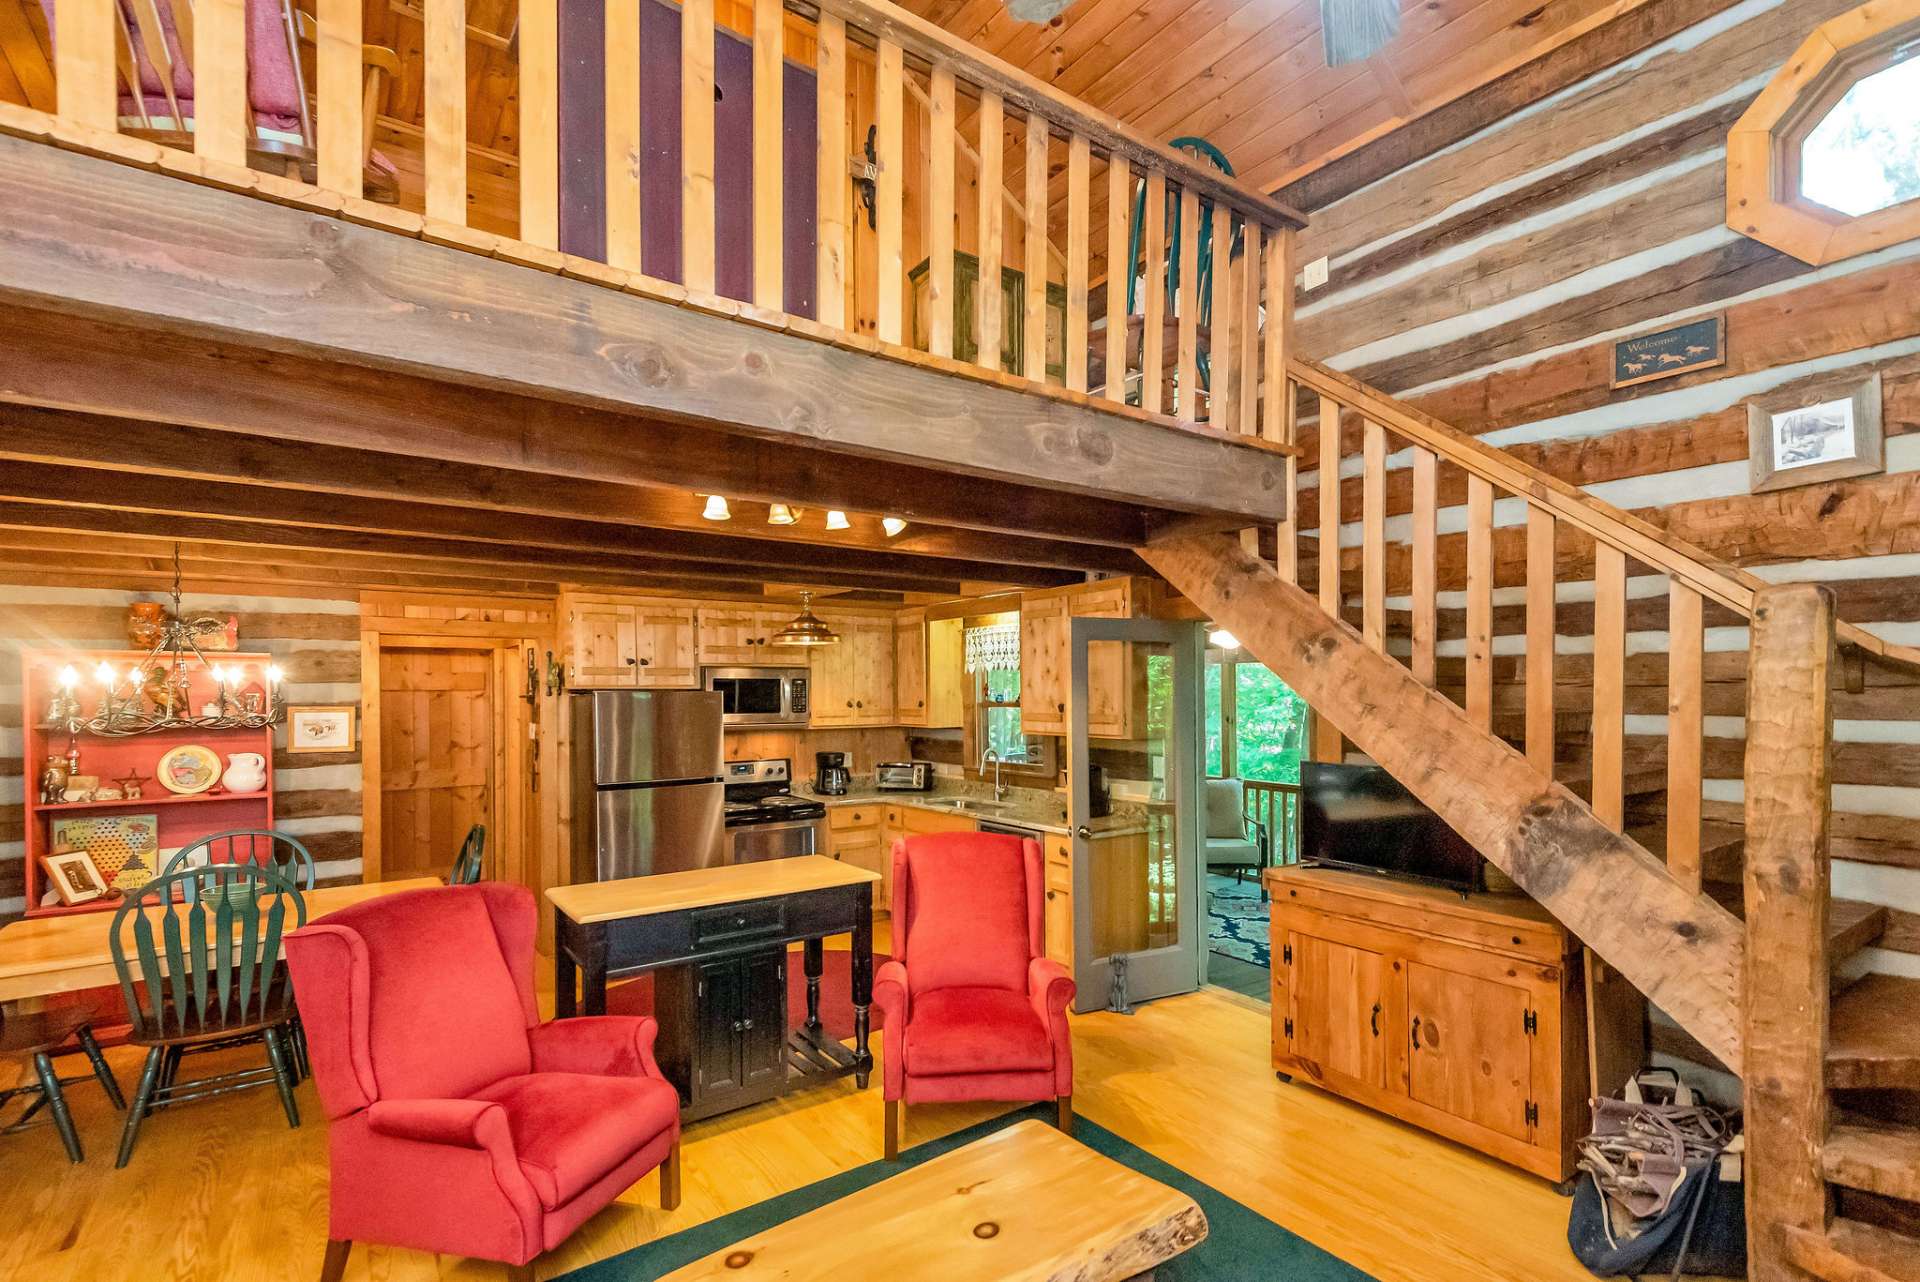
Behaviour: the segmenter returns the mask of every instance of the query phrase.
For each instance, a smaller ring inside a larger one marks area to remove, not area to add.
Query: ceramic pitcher
[[[227,792],[237,794],[253,793],[262,790],[266,781],[266,766],[263,754],[251,752],[230,753],[228,766],[222,778],[222,784]]]

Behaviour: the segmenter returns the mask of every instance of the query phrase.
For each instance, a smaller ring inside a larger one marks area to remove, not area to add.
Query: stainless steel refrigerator
[[[579,691],[570,696],[572,767],[572,880],[580,883],[716,866],[725,862],[722,695],[705,691]]]

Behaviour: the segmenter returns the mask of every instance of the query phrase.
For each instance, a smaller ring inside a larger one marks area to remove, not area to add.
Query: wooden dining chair
[[[210,835],[181,848],[162,869],[163,876],[192,867],[229,863],[249,863],[263,867],[285,878],[303,892],[313,890],[316,877],[315,860],[306,846],[296,838],[284,832],[270,829],[236,829]]]
[[[468,831],[448,878],[448,884],[458,885],[478,883],[482,876],[486,830],[484,825],[475,824]]]
[[[108,943],[131,1023],[129,1042],[149,1048],[140,1081],[124,1127],[116,1167],[128,1164],[142,1119],[157,1108],[274,1082],[290,1127],[299,1126],[288,1027],[294,1015],[293,996],[280,954],[283,933],[306,923],[306,907],[299,890],[290,880],[257,863],[231,862],[175,871],[132,891],[113,916]],[[184,1083],[162,1077],[171,1051],[234,1045],[257,1038],[266,1044],[267,1066],[236,1070]]]
[[[9,1012],[0,1007],[0,1059],[30,1058],[34,1075],[13,1088],[0,1091],[0,1108],[16,1097],[31,1097],[20,1117],[0,1129],[0,1134],[12,1134],[36,1124],[32,1119],[45,1107],[72,1163],[83,1162],[83,1149],[66,1102],[64,1087],[88,1081],[87,1076],[60,1077],[54,1068],[54,1057],[82,1051],[91,1063],[93,1077],[97,1079],[116,1109],[127,1107],[119,1086],[104,1058],[89,1023],[89,1012],[82,1008],[68,1007],[30,1012]]]

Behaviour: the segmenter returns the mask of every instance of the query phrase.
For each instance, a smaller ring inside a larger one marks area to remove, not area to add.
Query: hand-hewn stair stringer
[[[1174,540],[1140,549],[1147,562],[1366,752],[1728,1066],[1739,1071],[1744,931],[1739,921],[1708,896],[1690,893],[1638,844],[1605,826],[1577,796],[1540,775],[1517,750],[1472,723],[1457,705],[1415,679],[1403,664],[1368,647],[1354,629],[1324,613],[1314,598],[1250,555],[1232,537],[1213,535]]]

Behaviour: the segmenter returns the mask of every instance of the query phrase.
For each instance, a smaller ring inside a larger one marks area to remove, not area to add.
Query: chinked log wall
[[[1815,25],[1854,6],[1854,0],[1748,0],[1464,142],[1316,212],[1300,239],[1301,261],[1332,257],[1329,286],[1298,297],[1298,348],[1765,578],[1826,581],[1835,589],[1839,617],[1906,644],[1920,639],[1920,298],[1913,288],[1920,243],[1814,270],[1724,227],[1725,131]],[[1920,779],[1909,761],[1920,726],[1920,674],[1869,659],[1839,673],[1835,696],[1834,895],[1892,905],[1890,929],[1867,965],[1920,974]],[[1745,398],[1760,393],[1851,386],[1878,370],[1885,392],[1886,475],[1749,495]],[[1708,606],[1705,675],[1705,819],[1739,821],[1747,630]],[[1728,365],[1617,391],[1608,387],[1613,339],[1724,309]],[[1667,602],[1662,592],[1628,601],[1627,750],[1658,763],[1665,749]],[[1445,466],[1438,477],[1441,683],[1461,681],[1465,596],[1465,475]],[[1502,503],[1494,543],[1494,653],[1523,653],[1526,539],[1518,504]],[[1556,627],[1561,711],[1580,714],[1591,691],[1592,584],[1561,583]],[[1405,653],[1411,554],[1407,544],[1388,542],[1389,644]],[[1359,590],[1361,487],[1343,487],[1343,574],[1350,594]],[[1495,661],[1495,710],[1518,713],[1525,705],[1518,657]],[[1404,518],[1412,509],[1412,470],[1398,457],[1387,474],[1387,514]],[[1592,547],[1561,542],[1562,578],[1591,577]],[[1302,475],[1301,529],[1318,526],[1317,478]],[[1305,459],[1317,457],[1317,425],[1308,420],[1299,433]],[[1348,423],[1347,453],[1360,449],[1358,423]],[[1636,579],[1630,596],[1658,583]]]

